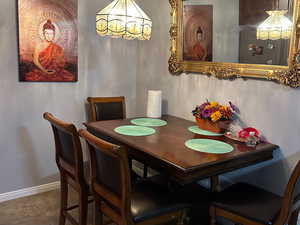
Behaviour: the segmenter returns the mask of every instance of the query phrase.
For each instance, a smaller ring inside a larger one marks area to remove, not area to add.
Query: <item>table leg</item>
[[[220,189],[219,177],[217,176],[214,176],[210,177],[210,191],[213,192],[218,192]]]
[[[132,170],[133,168],[132,160],[134,159],[130,158],[128,160],[129,165],[129,169]]]

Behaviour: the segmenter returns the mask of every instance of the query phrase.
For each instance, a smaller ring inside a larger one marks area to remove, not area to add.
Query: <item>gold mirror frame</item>
[[[252,78],[272,80],[291,87],[296,88],[300,86],[300,51],[299,47],[300,27],[299,19],[300,4],[300,0],[295,0],[293,12],[293,30],[290,42],[290,47],[288,62],[288,66],[261,65],[257,64],[248,64],[213,62],[208,62],[184,61],[182,51],[183,53],[183,20],[182,22],[183,14],[183,0],[169,0],[171,7],[171,26],[169,31],[171,38],[171,55],[169,59],[169,72],[174,75],[179,75],[184,72],[188,73],[191,72],[214,76],[220,79],[233,79],[241,77],[246,78]]]

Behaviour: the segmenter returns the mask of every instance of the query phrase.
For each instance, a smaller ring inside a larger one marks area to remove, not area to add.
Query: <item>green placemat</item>
[[[159,119],[147,118],[139,118],[131,120],[131,123],[139,126],[151,126],[156,127],[163,126],[167,125],[167,122],[163,120]]]
[[[185,142],[185,146],[193,150],[206,153],[221,154],[229,153],[235,149],[230,145],[226,143],[219,141],[208,139],[192,139]]]
[[[192,126],[188,128],[189,131],[197,134],[208,136],[221,136],[225,134],[216,133],[201,129],[197,126]]]
[[[140,126],[127,125],[125,126],[121,126],[114,129],[115,132],[119,134],[130,136],[145,136],[154,134],[156,131],[152,128]]]

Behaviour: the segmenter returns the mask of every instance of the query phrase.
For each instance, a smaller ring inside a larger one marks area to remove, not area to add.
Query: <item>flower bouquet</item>
[[[234,114],[237,110],[236,106],[234,106],[230,101],[228,106],[221,105],[217,102],[213,101],[211,102],[207,101],[199,106],[196,106],[195,110],[192,112],[195,117],[197,124],[200,129],[202,129],[217,133],[223,133],[228,129],[230,124],[233,120]]]

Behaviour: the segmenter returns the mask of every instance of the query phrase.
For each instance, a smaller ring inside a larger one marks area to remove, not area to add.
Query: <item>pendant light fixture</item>
[[[275,4],[274,2],[272,7],[276,10],[269,11],[265,11],[269,16],[265,21],[258,26],[257,31],[257,39],[264,40],[268,40],[289,39],[291,35],[292,31],[293,23],[284,15],[289,11],[287,10],[279,10],[279,0],[277,0],[277,8],[275,9]],[[288,2],[288,10],[290,7],[290,0]]]
[[[151,20],[135,2],[134,0],[115,0],[103,9],[98,12],[96,16],[96,27],[97,33],[101,36],[109,36],[115,38],[134,39],[145,40],[149,40],[151,36],[152,22]]]

